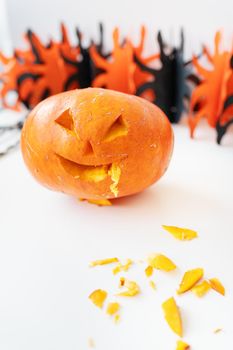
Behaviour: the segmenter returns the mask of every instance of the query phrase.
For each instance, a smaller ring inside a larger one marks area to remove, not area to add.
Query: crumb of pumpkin
[[[199,297],[201,297],[205,295],[211,288],[210,283],[209,285],[208,281],[205,280],[200,283],[195,285],[195,286],[191,288],[191,291]]]
[[[88,344],[89,348],[95,348],[95,343],[93,339],[94,338],[89,338],[88,340]]]
[[[186,272],[185,273],[179,286],[179,289],[177,290],[177,294],[181,294],[189,290],[195,285],[196,285],[198,281],[202,278],[204,274],[204,270],[201,268],[195,268],[197,269],[193,269]]]
[[[148,265],[145,270],[145,273],[147,277],[151,277],[153,273],[153,267],[149,265]]]
[[[119,259],[115,257],[114,258],[110,258],[102,259],[94,261],[89,264],[90,267],[101,266],[103,265],[115,263],[119,261]]]
[[[116,314],[114,318],[115,323],[119,323],[120,319],[120,315],[118,314]]]
[[[106,313],[111,316],[115,315],[119,310],[120,308],[120,304],[116,302],[110,302],[107,307]]]
[[[135,296],[140,293],[140,289],[138,285],[135,281],[131,281],[126,279],[124,279],[124,283],[123,285],[127,290],[123,292],[117,294],[117,296],[131,297]]]
[[[176,265],[167,257],[166,256],[161,254],[157,254],[153,253],[148,258],[148,264],[154,268],[168,272],[176,269]]]
[[[104,199],[89,199],[79,198],[80,201],[87,201],[88,203],[100,206],[111,206],[112,204],[110,200],[106,199],[102,198]]]
[[[190,349],[190,345],[186,343],[181,340],[179,340],[177,341],[176,350],[188,350]]]
[[[149,283],[152,289],[156,290],[156,285],[154,281],[152,280],[150,280]]]
[[[102,308],[106,299],[108,294],[107,293],[106,291],[99,289],[98,289],[94,291],[89,295],[89,299],[93,302],[93,304],[100,308]]]
[[[179,309],[174,298],[172,297],[162,303],[162,307],[164,314],[165,320],[166,320],[169,326],[175,333],[181,337],[182,337],[183,332],[182,325],[182,321]]]
[[[190,229],[173,226],[169,226],[163,225],[161,226],[175,238],[179,240],[183,240],[183,241],[187,240],[191,240],[198,237],[198,235],[196,231]]]
[[[126,279],[123,277],[121,277],[119,282],[119,286],[120,288],[124,286],[125,284]]]
[[[212,289],[224,296],[225,296],[225,288],[219,280],[220,279],[215,278],[211,278],[210,280],[209,278],[209,282]]]
[[[108,171],[108,175],[110,176],[113,183],[110,185],[110,189],[112,193],[113,193],[115,197],[117,197],[119,192],[118,187],[119,182],[121,174],[121,170],[119,166],[114,163],[111,166],[110,170]]]
[[[125,264],[122,264],[120,261],[117,265],[112,271],[114,275],[122,271],[127,272],[133,263],[134,262],[130,259],[127,259]]]
[[[223,331],[223,329],[221,328],[216,328],[213,332],[215,333],[213,334],[217,334]]]
[[[95,200],[88,199],[88,201],[87,199],[88,203],[93,204],[100,206],[110,206],[112,205],[111,201],[107,199],[103,199]]]

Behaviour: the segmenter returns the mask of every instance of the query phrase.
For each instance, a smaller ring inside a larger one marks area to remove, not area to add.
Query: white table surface
[[[171,164],[165,176],[156,184],[139,195],[120,200],[112,207],[99,207],[75,200],[61,194],[51,192],[37,184],[27,171],[19,151],[12,153],[0,160],[0,350],[88,350],[88,338],[93,338],[96,350],[174,350],[177,337],[168,327],[163,317],[161,303],[174,294],[183,273],[187,268],[205,267],[206,277],[219,277],[226,287],[226,296],[222,297],[213,291],[200,300],[190,293],[176,298],[183,316],[185,340],[191,344],[193,350],[207,350],[233,349],[233,159],[232,134],[224,140],[225,146],[218,147],[213,140],[214,134],[205,130],[199,132],[199,137],[196,141],[189,140],[188,129],[179,125],[175,129],[175,149]],[[107,290],[110,296],[108,300],[114,300],[120,275],[112,276],[112,266],[89,268],[88,263],[96,258],[117,257],[138,260],[145,258],[151,252],[161,252],[173,259],[180,269],[173,273],[155,272],[153,278],[157,286],[157,291],[152,290],[144,273],[144,264],[135,264],[126,276],[139,282],[142,292],[140,296],[130,299],[121,299],[121,322],[116,325],[103,311],[96,308],[88,299],[88,294],[98,287]],[[196,229],[200,237],[190,242],[179,242],[161,229],[162,224],[175,225]],[[215,328],[223,328],[222,332],[214,334]]]

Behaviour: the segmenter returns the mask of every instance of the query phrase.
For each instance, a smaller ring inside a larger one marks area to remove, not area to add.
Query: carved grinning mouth
[[[118,186],[121,174],[121,170],[119,166],[114,163],[110,163],[105,165],[92,166],[88,165],[83,165],[69,160],[57,154],[56,155],[59,159],[61,164],[65,171],[76,179],[84,180],[85,181],[97,183],[104,180],[109,176],[111,177],[112,183],[110,186],[110,190],[116,198],[118,195]]]
[[[59,159],[61,164],[65,171],[75,178],[92,182],[99,182],[105,179],[108,175],[108,173],[112,165],[112,163],[110,163],[106,165],[97,165],[99,166],[86,165],[80,164],[73,161],[71,161],[57,154],[56,154]]]

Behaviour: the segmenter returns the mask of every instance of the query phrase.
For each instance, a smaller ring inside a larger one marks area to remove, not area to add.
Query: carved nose
[[[84,155],[94,155],[94,150],[92,145],[90,141],[86,141],[84,145],[83,152]]]

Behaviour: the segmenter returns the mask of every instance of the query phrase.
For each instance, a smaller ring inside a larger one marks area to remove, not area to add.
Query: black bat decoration
[[[160,51],[160,60],[162,65],[161,69],[152,68],[145,65],[135,56],[135,61],[143,71],[150,73],[153,77],[152,81],[150,81],[140,86],[137,90],[136,94],[139,96],[144,92],[148,90],[153,90],[155,96],[154,103],[162,109],[172,123],[178,123],[181,117],[182,112],[185,110],[184,99],[189,99],[191,94],[191,89],[187,82],[189,81],[195,84],[199,83],[198,77],[193,74],[190,67],[191,61],[185,63],[183,55],[184,47],[184,35],[182,30],[181,32],[181,43],[179,48],[173,48],[169,54],[165,54],[165,45],[162,38],[161,32],[158,33],[158,40]]]
[[[225,134],[230,126],[233,124],[233,94],[230,94],[226,99],[223,108],[222,114],[223,116],[225,111],[226,112],[229,108],[230,113],[232,112],[231,118],[224,124],[221,123],[221,115],[216,125],[217,137],[217,143],[220,144],[221,144],[222,139]],[[232,70],[232,75],[233,73],[233,54],[230,61],[230,66]],[[231,77],[230,79],[232,79]]]
[[[220,144],[221,144],[222,139],[225,134],[230,126],[232,123],[233,125],[233,113],[232,111],[232,115],[230,120],[224,124],[221,124],[221,116],[219,119],[216,125],[217,137],[217,143]],[[223,112],[224,112],[231,106],[233,106],[233,94],[226,99],[226,100],[224,104]]]
[[[112,54],[110,53],[105,53],[104,50],[104,28],[102,23],[99,23],[99,36],[100,36],[98,44],[95,44],[94,40],[91,40],[91,45],[95,45],[97,51],[103,58],[107,58]],[[105,72],[104,71],[104,70],[100,68],[95,66],[94,62],[91,59],[91,68],[92,80],[98,75]]]
[[[99,54],[103,56],[104,56],[104,51],[103,53],[104,47],[104,28],[102,23],[99,23],[99,34],[100,38],[99,39],[99,43],[97,44],[96,45],[93,39],[91,41],[91,45],[95,45]]]

